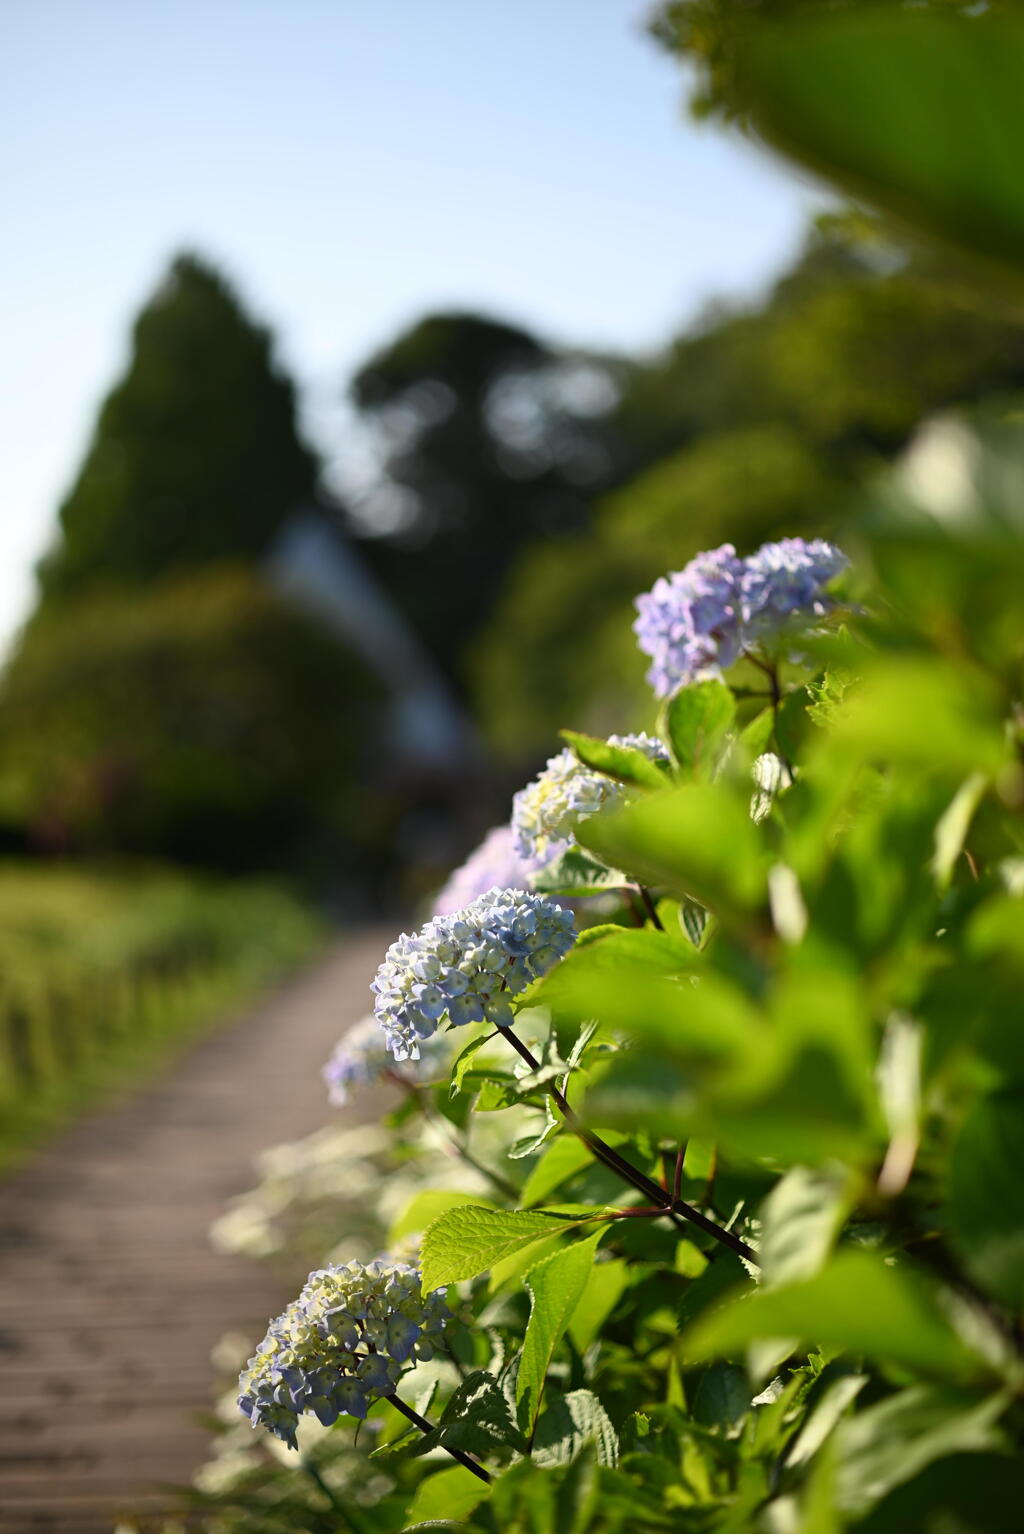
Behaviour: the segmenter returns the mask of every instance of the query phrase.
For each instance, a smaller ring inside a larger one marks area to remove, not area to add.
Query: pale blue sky
[[[710,296],[749,293],[776,271],[796,247],[813,196],[806,186],[718,130],[694,126],[682,113],[682,75],[643,35],[643,0],[0,0],[0,142],[6,230],[0,245],[0,641],[22,617],[31,594],[31,565],[51,538],[56,504],[74,472],[100,399],[123,365],[128,324],[174,250],[188,245],[220,261],[279,339],[280,355],[301,386],[306,429],[322,448],[339,422],[334,408],[350,370],[405,323],[436,306],[480,307],[525,323],[556,340],[630,351],[655,349]]]

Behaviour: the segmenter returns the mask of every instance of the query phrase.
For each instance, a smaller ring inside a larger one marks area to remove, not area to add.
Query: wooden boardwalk
[[[116,1513],[161,1507],[160,1483],[185,1483],[207,1454],[208,1435],[193,1419],[212,1405],[211,1348],[227,1329],[262,1335],[266,1319],[292,1297],[261,1264],[214,1253],[207,1242],[207,1227],[229,1197],[253,1185],[253,1159],[266,1145],[310,1134],[330,1115],[319,1070],[342,1029],[368,1009],[368,984],[393,933],[377,931],[346,940],[254,1014],[203,1041],[155,1087],[78,1125],[0,1187],[0,1531],[8,1534],[111,1534]]]

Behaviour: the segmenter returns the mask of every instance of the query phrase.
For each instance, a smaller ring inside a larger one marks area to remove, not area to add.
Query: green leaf
[[[620,1258],[596,1263],[591,1268],[584,1290],[569,1324],[569,1335],[578,1352],[584,1353],[595,1339],[629,1284],[629,1271],[626,1262]]]
[[[514,1142],[507,1151],[508,1158],[514,1160],[522,1159],[539,1151],[550,1138],[562,1128],[561,1121],[555,1116],[549,1098],[545,1098],[543,1109],[544,1120],[541,1128],[534,1133],[522,1137]]]
[[[684,897],[679,905],[679,924],[695,948],[701,949],[707,927],[709,912],[697,902]]]
[[[477,1370],[468,1375],[457,1387],[442,1413],[441,1422],[429,1433],[423,1434],[400,1446],[407,1458],[419,1458],[437,1448],[454,1448],[476,1455],[487,1455],[497,1446],[522,1450],[526,1446],[513,1420],[508,1402],[498,1382],[487,1370]]]
[[[689,895],[717,912],[753,909],[765,899],[768,858],[760,834],[749,818],[747,805],[724,782],[711,785],[691,785],[649,796],[623,808],[603,810],[583,821],[577,829],[577,840],[609,864],[625,869],[639,883],[668,889],[678,895]]]
[[[707,1312],[719,1306],[726,1295],[736,1292],[738,1286],[750,1287],[751,1282],[749,1273],[738,1257],[725,1250],[719,1250],[701,1275],[688,1285],[677,1308],[677,1320],[680,1328],[685,1328]]]
[[[805,1463],[814,1456],[830,1436],[847,1410],[868,1381],[868,1376],[863,1374],[845,1374],[829,1383],[806,1419],[786,1456],[787,1464],[793,1468]]]
[[[694,1397],[692,1411],[694,1420],[704,1426],[730,1431],[740,1423],[751,1406],[751,1392],[746,1369],[717,1360],[702,1375]]]
[[[520,1196],[523,1205],[528,1206],[545,1201],[563,1183],[583,1169],[591,1165],[593,1160],[592,1154],[584,1143],[574,1136],[567,1135],[555,1141],[531,1170]],[[616,1144],[623,1138],[617,1135],[607,1137],[609,1143]]]
[[[578,1390],[558,1397],[548,1405],[539,1421],[532,1446],[531,1457],[534,1463],[545,1468],[568,1464],[576,1460],[589,1443],[594,1445],[597,1461],[602,1466],[615,1467],[618,1457],[618,1439],[612,1424],[599,1399],[590,1390]]]
[[[660,732],[669,741],[675,762],[682,772],[698,781],[711,781],[736,717],[736,702],[731,691],[721,680],[707,679],[682,688],[664,706]]]
[[[451,1079],[449,1091],[449,1097],[454,1098],[462,1089],[467,1071],[472,1063],[474,1057],[481,1047],[490,1041],[490,1036],[487,1032],[470,1041],[460,1052],[454,1060],[451,1070]]]
[[[731,1354],[760,1339],[794,1337],[805,1343],[858,1353],[904,1365],[927,1376],[963,1381],[985,1372],[984,1366],[959,1339],[940,1310],[934,1289],[909,1268],[889,1266],[882,1259],[866,1253],[844,1252],[812,1279],[776,1289],[765,1289],[728,1305],[697,1323],[684,1340],[685,1354],[693,1360]]]
[[[403,1208],[389,1229],[388,1239],[390,1245],[399,1242],[410,1236],[423,1232],[448,1210],[469,1206],[492,1209],[496,1207],[490,1200],[460,1191],[436,1189],[425,1189],[415,1194]]]
[[[949,806],[936,826],[935,837],[935,850],[931,866],[939,887],[944,890],[950,883],[956,862],[963,850],[971,821],[987,787],[987,779],[982,773],[972,773],[961,785]]]
[[[944,239],[1018,267],[1024,264],[1024,195],[1014,148],[1024,136],[1024,21],[1006,10],[971,17],[938,15],[933,7],[913,12],[900,7],[867,7],[863,11],[833,10],[830,15],[787,17],[784,24],[752,29],[739,50],[739,77],[757,134],[854,194]]]
[[[949,1214],[956,1246],[969,1273],[982,1286],[1018,1311],[1024,1306],[1024,1180],[1020,1174],[1024,1158],[1024,1092],[1019,1090],[987,1096],[978,1102],[966,1120],[954,1148],[950,1167]]]
[[[437,1520],[451,1524],[470,1514],[489,1494],[489,1487],[460,1464],[442,1470],[420,1483],[408,1511],[409,1518],[437,1529]]]
[[[621,888],[630,882],[625,874],[595,859],[578,847],[572,847],[564,854],[531,876],[531,887],[537,893],[559,896],[580,897]]]
[[[908,764],[955,773],[997,774],[1007,759],[1007,747],[998,709],[998,696],[991,680],[983,674],[934,659],[898,659],[889,655],[883,664],[863,677],[832,724],[831,748],[842,753],[856,752],[864,759]]]
[[[602,774],[633,787],[648,790],[665,788],[667,780],[666,772],[637,747],[624,746],[570,730],[563,730],[559,733],[582,764]]]
[[[822,1268],[830,1254],[850,1207],[851,1193],[847,1179],[838,1174],[797,1167],[787,1173],[776,1185],[762,1206],[762,1227],[758,1250],[763,1283],[772,1287],[810,1278]]]
[[[983,1398],[933,1385],[917,1385],[866,1408],[840,1426],[838,1442],[839,1469],[836,1491],[838,1504],[849,1513],[861,1514],[899,1484],[905,1483],[932,1462],[954,1454],[999,1449],[1004,1441],[995,1425],[1009,1403],[1009,1393],[999,1393]]]
[[[606,1232],[599,1230],[592,1236],[558,1251],[531,1270],[526,1286],[531,1296],[531,1312],[524,1340],[516,1387],[520,1426],[531,1435],[536,1423],[548,1368],[555,1349],[565,1332],[586,1286],[593,1264],[597,1244]]]
[[[464,1204],[444,1213],[428,1227],[423,1238],[421,1260],[424,1293],[453,1282],[474,1277],[489,1270],[494,1264],[517,1253],[534,1242],[572,1229],[603,1211],[592,1207],[578,1206],[548,1211],[506,1211]]]
[[[929,1531],[934,1534],[1019,1534],[1024,1493],[1024,1469],[1020,1455],[985,1453],[956,1453],[934,1462],[912,1479],[896,1487],[863,1519],[857,1521],[858,1534],[908,1534],[912,1531]]]

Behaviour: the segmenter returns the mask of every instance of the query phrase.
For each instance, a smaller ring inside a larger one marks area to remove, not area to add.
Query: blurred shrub
[[[251,882],[224,884],[161,870],[103,872],[3,864],[0,875],[0,1164],[12,1159],[42,1131],[63,1120],[104,1087],[163,1059],[174,1043],[283,974],[311,952],[320,935],[320,922],[282,888]]]
[[[55,849],[122,851],[179,858],[211,866],[273,866],[316,834],[344,844],[368,818],[365,801],[353,809],[351,790],[372,722],[376,688],[352,653],[323,627],[279,599],[252,574],[223,567],[150,590],[144,603],[110,593],[95,597],[27,629],[0,687],[0,753],[4,818],[28,827],[38,841]]]

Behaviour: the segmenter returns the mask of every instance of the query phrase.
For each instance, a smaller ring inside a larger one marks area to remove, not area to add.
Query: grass
[[[168,869],[84,869],[0,862],[0,1171],[10,1168],[50,1134],[99,1101],[155,1075],[193,1038],[250,1002],[313,953],[325,935],[322,922],[292,894],[274,883],[216,881]]]

